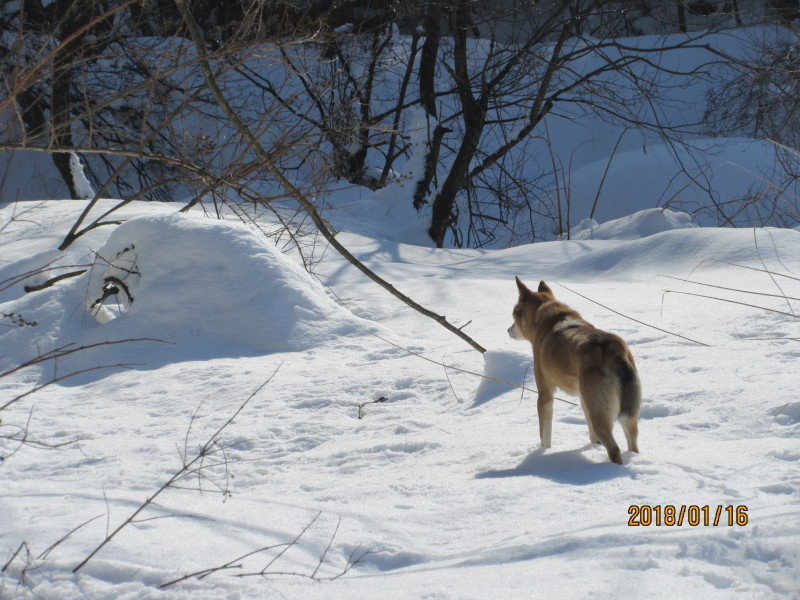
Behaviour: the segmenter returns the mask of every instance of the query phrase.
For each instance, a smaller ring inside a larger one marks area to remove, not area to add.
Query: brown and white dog
[[[638,422],[641,400],[641,384],[632,354],[624,340],[618,336],[598,329],[583,319],[579,313],[555,299],[553,293],[544,281],[540,282],[537,292],[530,291],[517,276],[516,281],[520,297],[513,311],[513,324],[507,331],[513,339],[530,341],[533,348],[534,371],[538,394],[537,404],[541,445],[547,448],[551,447],[554,392],[557,387],[572,395],[578,395],[588,423],[590,442],[603,444],[612,462],[622,464],[621,452],[612,434],[614,421],[619,419],[627,441],[628,450],[637,453]]]

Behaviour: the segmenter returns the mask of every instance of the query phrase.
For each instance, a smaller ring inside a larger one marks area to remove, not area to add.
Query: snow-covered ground
[[[62,254],[54,251],[85,201],[27,201],[0,206],[0,374],[55,348],[137,338],[160,339],[98,346],[0,377],[0,406],[52,379],[104,365],[45,387],[0,410],[0,435],[10,436],[26,426],[29,440],[65,446],[48,450],[0,438],[0,598],[633,598],[800,598],[800,403],[797,396],[800,328],[800,231],[789,229],[726,229],[695,227],[681,214],[649,210],[606,224],[582,223],[574,238],[500,250],[440,250],[401,243],[398,236],[366,237],[363,221],[349,229],[347,210],[329,214],[347,248],[397,287],[455,324],[489,349],[484,356],[371,283],[329,250],[312,278],[268,239],[234,219],[175,214],[176,206],[134,202],[119,213],[124,225],[95,229]],[[624,453],[625,466],[610,464],[602,447],[590,446],[583,414],[575,405],[557,402],[552,450],[539,449],[533,392],[482,378],[481,374],[533,388],[530,348],[505,334],[516,297],[515,274],[533,285],[543,278],[590,322],[626,337],[636,358],[644,386],[639,455]],[[73,570],[210,440],[218,441],[190,475],[163,491],[75,574]],[[22,286],[46,279],[42,274],[14,284],[11,278],[51,264],[51,276],[93,261],[92,270],[41,291],[25,294]],[[119,290],[98,311],[104,276]],[[382,225],[391,225],[391,211],[379,211]],[[158,587],[192,573],[202,573],[164,588]],[[415,354],[468,371],[444,368]],[[269,382],[235,413],[268,378]]]
[[[460,328],[489,350],[483,355],[369,281],[330,249],[302,238],[314,275],[306,273],[285,234],[276,247],[269,215],[260,215],[260,228],[246,226],[230,213],[225,220],[175,212],[182,205],[134,202],[112,215],[124,224],[93,229],[62,253],[55,250],[87,202],[55,199],[67,193],[47,155],[26,151],[0,155],[0,599],[196,598],[800,598],[800,401],[797,390],[800,344],[800,230],[711,227],[718,224],[797,223],[796,186],[783,190],[775,144],[701,128],[712,81],[676,84],[659,113],[673,127],[685,122],[687,146],[666,145],[659,137],[604,121],[591,111],[563,108],[545,119],[553,138],[531,140],[530,161],[556,157],[562,182],[541,183],[544,195],[562,195],[565,233],[559,240],[504,248],[530,236],[499,235],[492,250],[434,250],[427,232],[429,212],[416,213],[410,200],[420,168],[424,128],[412,118],[417,151],[396,165],[402,177],[377,192],[337,183],[316,199],[346,247],[396,287]],[[534,286],[541,278],[594,325],[622,334],[632,348],[644,385],[639,455],[624,453],[624,467],[609,463],[604,448],[590,445],[583,414],[570,397],[556,403],[552,450],[539,448],[530,347],[506,336],[516,298],[515,275]],[[708,61],[701,47],[662,55],[664,70],[690,70]],[[86,273],[27,294],[23,287],[85,268]],[[742,38],[725,34],[707,40],[736,54]],[[555,239],[561,231],[536,221],[536,239]],[[73,161],[82,196],[93,196],[91,186]],[[115,205],[103,200],[94,215]]]

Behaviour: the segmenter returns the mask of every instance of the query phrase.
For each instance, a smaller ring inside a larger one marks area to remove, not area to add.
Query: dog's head
[[[508,329],[508,334],[512,339],[532,341],[534,327],[536,315],[540,307],[546,302],[555,300],[554,294],[544,281],[540,281],[537,293],[532,291],[516,276],[516,282],[519,292],[519,298],[512,312],[513,322]]]

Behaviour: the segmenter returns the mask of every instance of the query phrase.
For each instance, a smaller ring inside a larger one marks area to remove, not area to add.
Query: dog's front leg
[[[540,387],[537,402],[537,407],[541,446],[547,448],[551,448],[551,443],[552,427],[554,398],[552,390],[542,390]]]

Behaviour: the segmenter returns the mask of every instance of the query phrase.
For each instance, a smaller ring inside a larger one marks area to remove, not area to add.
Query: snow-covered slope
[[[0,375],[30,356],[73,342],[81,344],[137,337],[175,342],[132,342],[76,354],[0,377],[0,405],[73,370],[129,363],[70,377],[25,396],[0,412],[0,435],[10,436],[25,426],[31,441],[66,445],[48,450],[0,439],[1,598],[449,598],[612,597],[797,598],[800,587],[800,412],[796,393],[800,302],[800,231],[779,229],[653,228],[647,213],[598,227],[609,234],[498,250],[439,250],[343,232],[340,239],[377,272],[490,348],[482,356],[431,321],[411,311],[329,252],[315,271],[338,298],[240,223],[174,214],[175,206],[135,202],[121,212],[125,225],[95,230],[62,255],[52,253],[84,202],[55,201],[4,205],[0,211]],[[584,417],[576,405],[557,403],[552,450],[541,451],[536,435],[534,393],[479,377],[485,375],[533,387],[530,348],[505,334],[516,293],[514,274],[531,283],[546,278],[558,295],[596,325],[620,333],[631,343],[644,384],[639,455],[624,453],[625,466],[608,463],[604,450],[589,445]],[[73,569],[211,439],[219,450],[191,475],[163,493],[77,572]],[[103,257],[89,273],[28,295],[12,279],[40,267],[88,263],[94,252]],[[102,325],[83,309],[109,274],[125,281],[134,302],[108,308],[113,319]],[[269,376],[271,380],[217,437],[215,433]],[[668,505],[683,513],[680,524],[664,524]],[[631,507],[653,507],[632,515],[654,523],[630,527]],[[694,293],[762,306],[755,308],[686,294]],[[220,567],[164,588],[158,587],[182,576]],[[466,370],[446,369],[410,352]]]

